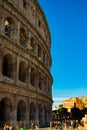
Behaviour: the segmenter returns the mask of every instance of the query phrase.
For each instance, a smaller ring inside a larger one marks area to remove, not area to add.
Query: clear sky
[[[51,72],[53,77],[52,94],[54,102],[54,106],[56,106],[61,103],[62,100],[72,97],[78,97],[87,96],[87,0],[38,0],[38,1],[42,8],[45,14],[46,18],[47,19],[51,35],[52,40],[51,43],[51,47],[52,63]]]

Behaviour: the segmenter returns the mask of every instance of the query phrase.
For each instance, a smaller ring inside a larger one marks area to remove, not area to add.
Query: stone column
[[[18,42],[18,36],[17,38],[18,30],[18,26],[17,28],[18,24],[17,26],[18,22],[17,20],[15,24],[16,25],[12,24],[11,29],[11,34],[10,35],[12,40],[15,40],[13,41]]]
[[[50,82],[50,97],[52,97],[52,86]]]
[[[17,60],[16,56],[13,60],[12,64],[13,66],[13,70],[12,75],[14,79],[15,82],[16,80],[17,76],[16,78],[17,74],[16,76],[17,70]]]
[[[36,80],[37,78],[36,84],[37,90],[38,92],[39,86],[39,68],[37,66],[37,77]]]
[[[30,85],[30,77],[31,69],[29,65],[28,66],[28,81],[27,85],[28,83],[28,89]],[[29,61],[28,65],[30,63]]]
[[[39,120],[38,117],[38,101],[36,101],[36,120],[38,121]]]
[[[30,120],[29,119],[29,108],[27,106],[26,111],[26,121]]]
[[[4,34],[5,27],[4,24],[5,20],[3,16],[0,16],[0,33],[3,34]]]
[[[36,25],[36,10],[34,8],[34,25]]]
[[[17,106],[14,105],[12,109],[12,126],[15,126],[17,123]]]
[[[28,107],[29,115],[28,114],[29,117],[29,122],[30,120],[30,99],[29,102],[29,109]]]
[[[15,62],[15,82],[18,83],[19,77],[19,55],[17,55]]]
[[[29,53],[31,50],[30,46],[31,42],[31,33],[29,31],[29,38],[28,45]]]
[[[38,57],[38,44],[35,40],[36,44],[35,49],[35,56]]]
[[[28,36],[27,34],[27,43],[26,48],[29,53],[30,50],[30,40],[31,36],[30,32],[27,32]],[[29,31],[29,30],[28,29],[28,31]]]
[[[39,22],[38,10],[37,9],[37,13],[36,22],[36,28],[39,30],[38,24]]]
[[[52,113],[52,104],[50,104],[50,113],[49,111],[50,120],[51,122],[52,115],[51,117]]]
[[[42,118],[43,116],[42,121],[42,125],[45,125],[45,118],[44,114],[45,116],[44,108],[44,104],[42,107]]]
[[[18,20],[17,25],[17,44],[20,44],[20,22]]]
[[[2,71],[3,67],[3,52],[2,48],[3,50],[1,43],[0,44],[0,74],[1,76],[3,69]]]

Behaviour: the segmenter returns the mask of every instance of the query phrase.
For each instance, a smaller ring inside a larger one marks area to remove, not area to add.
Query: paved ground
[[[87,129],[84,129],[84,128],[80,126],[81,127],[79,127],[75,129],[71,128],[72,127],[66,128],[61,129],[62,130],[87,130]],[[61,130],[59,129],[53,128],[52,129],[49,127],[45,128],[40,128],[36,130]],[[28,129],[28,130],[32,130],[33,129]],[[37,129],[34,129],[35,130]]]

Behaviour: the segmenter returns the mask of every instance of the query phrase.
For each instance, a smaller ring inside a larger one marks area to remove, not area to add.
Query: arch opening
[[[21,100],[18,104],[17,111],[17,121],[22,121],[26,120],[26,106],[25,102]]]

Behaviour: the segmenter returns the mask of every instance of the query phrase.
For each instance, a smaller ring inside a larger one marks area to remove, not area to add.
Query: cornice
[[[8,94],[9,93],[14,94],[18,96],[18,95],[21,96],[29,97],[30,94],[32,98],[44,100],[44,98],[46,102],[47,102],[51,101],[52,103],[52,97],[49,97],[41,93],[41,95],[39,92],[32,90],[31,90],[27,88],[20,87],[16,85],[4,83],[5,82],[0,82],[1,87],[2,86],[0,90],[0,94],[1,93],[5,92],[6,94],[6,90]],[[5,89],[4,90],[4,88],[5,88]],[[33,95],[34,95],[34,96],[33,97]],[[36,97],[38,98],[35,98]]]

